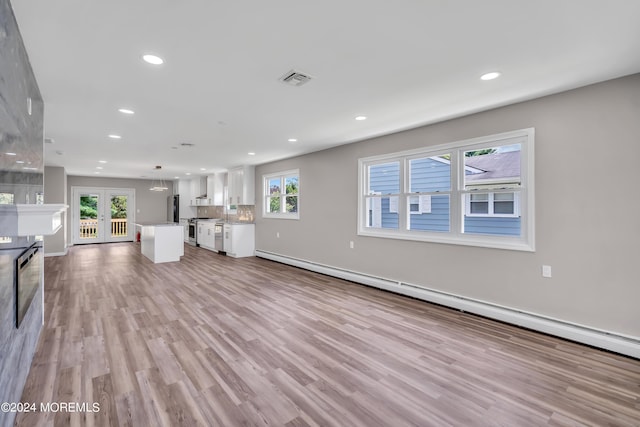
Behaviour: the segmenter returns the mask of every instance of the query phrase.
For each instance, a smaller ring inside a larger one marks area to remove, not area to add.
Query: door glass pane
[[[99,196],[94,194],[80,194],[79,231],[79,239],[93,239],[97,238],[98,230],[98,210]]]
[[[121,195],[112,195],[111,198],[110,212],[111,220],[111,237],[126,237],[128,234],[127,224],[128,220],[127,204],[128,200],[127,196]]]

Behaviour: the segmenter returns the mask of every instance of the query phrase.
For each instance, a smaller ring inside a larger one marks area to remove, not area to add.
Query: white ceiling
[[[439,0],[327,0],[311,2],[295,0],[121,0],[99,1],[75,0],[12,0],[12,4],[45,104],[45,134],[56,142],[45,145],[45,164],[65,167],[69,175],[93,175],[101,165],[101,176],[151,177],[154,165],[162,165],[166,178],[219,171],[242,164],[257,164],[360,140],[630,74],[640,72],[640,1],[631,0]],[[287,86],[277,80],[292,68],[309,74],[314,78],[302,87]],[[156,67],[143,63],[141,55],[150,52],[162,56],[166,63]],[[480,81],[480,74],[498,69],[503,74],[498,80]],[[137,114],[128,117],[118,112],[120,107],[132,108]],[[107,138],[110,133],[122,134],[121,141]],[[354,121],[356,115],[367,115],[367,121]],[[194,143],[192,148],[181,147],[179,143]]]

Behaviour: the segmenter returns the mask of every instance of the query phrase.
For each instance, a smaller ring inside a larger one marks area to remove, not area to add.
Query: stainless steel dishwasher
[[[224,253],[224,240],[223,235],[224,223],[222,222],[217,222],[216,224],[215,222],[214,232],[215,250],[219,253]]]

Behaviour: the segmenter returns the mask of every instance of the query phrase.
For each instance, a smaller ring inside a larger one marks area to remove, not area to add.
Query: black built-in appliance
[[[168,211],[167,220],[170,222],[178,223],[180,218],[179,213],[179,195],[168,196]]]

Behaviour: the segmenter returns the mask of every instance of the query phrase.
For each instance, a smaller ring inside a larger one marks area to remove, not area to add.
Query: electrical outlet
[[[276,237],[279,238],[280,238],[280,233],[278,232],[276,232]]]
[[[546,278],[550,278],[552,277],[552,273],[551,266],[549,265],[542,265],[542,276]]]
[[[350,249],[354,249],[354,241],[350,241],[349,243]]]

